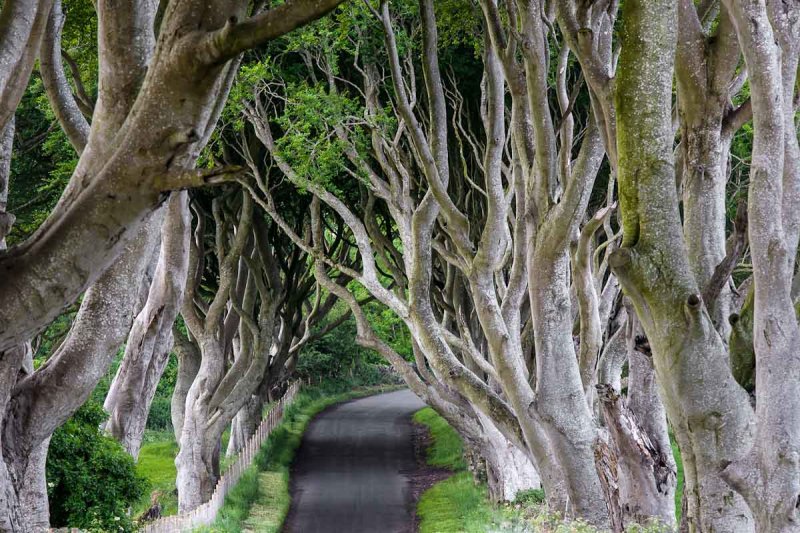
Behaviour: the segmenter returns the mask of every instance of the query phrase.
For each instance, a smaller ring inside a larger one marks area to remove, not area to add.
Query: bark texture
[[[186,282],[188,266],[188,250],[190,234],[190,218],[187,192],[173,193],[168,204],[161,229],[161,244],[157,264],[146,303],[135,319],[127,340],[124,356],[103,406],[110,415],[104,430],[118,440],[136,460],[138,456],[150,406],[173,345],[172,328],[180,307]]]
[[[622,15],[626,21],[616,83],[617,146],[619,157],[619,185],[624,236],[623,245],[612,257],[612,265],[626,293],[631,299],[652,348],[655,371],[666,410],[682,452],[686,477],[689,528],[699,531],[745,531],[752,527],[750,513],[741,498],[722,479],[720,466],[739,457],[742,449],[753,437],[753,419],[746,393],[733,380],[727,362],[726,350],[701,299],[696,280],[690,270],[678,212],[672,151],[671,96],[678,9],[671,2],[647,1],[625,2]]]

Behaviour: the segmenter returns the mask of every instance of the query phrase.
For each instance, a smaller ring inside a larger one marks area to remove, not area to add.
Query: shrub
[[[133,527],[126,510],[147,491],[147,481],[136,474],[134,461],[116,441],[103,435],[99,428],[106,416],[100,403],[90,400],[75,413],[63,426],[56,430],[51,440],[46,469],[50,506],[51,524],[55,527],[74,527],[108,531],[132,531]]]
[[[171,411],[171,399],[168,397],[155,397],[151,405],[146,424],[147,429],[162,431],[167,431],[172,430]]]

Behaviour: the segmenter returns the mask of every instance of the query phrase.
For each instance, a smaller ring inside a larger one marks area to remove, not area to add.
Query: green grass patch
[[[431,436],[431,442],[426,451],[426,461],[429,465],[457,471],[466,470],[466,465],[463,455],[463,444],[459,435],[448,423],[431,408],[427,407],[415,413],[413,418],[415,422],[426,426]]]
[[[176,514],[177,510],[176,477],[177,473],[174,461],[178,451],[178,447],[172,432],[148,432],[141,448],[136,468],[137,472],[147,478],[150,484],[151,492],[158,491],[164,515]],[[146,511],[151,505],[149,493],[133,507],[133,517],[136,518]]]
[[[485,488],[476,484],[470,471],[462,470],[445,480],[438,483],[423,493],[418,504],[417,511],[420,521],[420,533],[428,533],[485,532],[487,524],[493,521],[494,512],[486,497]]]
[[[427,427],[431,440],[426,452],[426,461],[429,465],[449,469],[454,472],[453,476],[436,484],[422,494],[417,507],[421,533],[482,532],[487,530],[487,525],[497,521],[499,517],[488,501],[486,486],[476,483],[472,475],[467,469],[463,454],[463,442],[454,429],[431,408],[427,407],[414,414],[414,421]]]

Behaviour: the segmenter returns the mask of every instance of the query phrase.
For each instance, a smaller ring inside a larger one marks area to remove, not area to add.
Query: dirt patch
[[[450,477],[454,474],[451,470],[443,468],[430,466],[426,461],[426,450],[431,445],[432,439],[428,427],[422,424],[413,423],[413,439],[414,453],[417,463],[417,468],[412,472],[408,473],[411,491],[411,502],[413,506],[413,515],[414,519],[412,531],[415,533],[419,531],[419,518],[416,512],[416,508],[423,493],[437,483]]]

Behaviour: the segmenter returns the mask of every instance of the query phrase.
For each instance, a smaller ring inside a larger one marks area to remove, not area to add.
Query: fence
[[[237,485],[243,473],[252,463],[255,456],[274,428],[280,423],[286,406],[293,401],[300,387],[300,381],[294,381],[284,395],[270,410],[234,461],[219,480],[210,500],[191,511],[173,516],[164,517],[143,526],[141,530],[147,533],[174,533],[191,530],[196,527],[213,523],[224,502],[225,498],[231,489]]]

